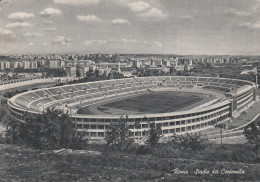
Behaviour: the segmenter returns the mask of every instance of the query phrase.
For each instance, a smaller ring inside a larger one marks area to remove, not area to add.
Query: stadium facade
[[[70,116],[76,123],[78,130],[87,130],[89,137],[96,139],[100,139],[104,138],[105,132],[111,122],[115,122],[119,120],[122,115],[109,114],[105,115],[77,114],[78,109],[84,107],[99,103],[106,101],[112,101],[118,98],[135,96],[139,94],[144,94],[151,91],[184,91],[204,93],[213,95],[217,98],[207,103],[189,110],[171,112],[167,113],[143,114],[128,115],[128,124],[131,132],[131,136],[142,136],[146,135],[149,128],[149,123],[154,121],[157,125],[161,125],[164,136],[169,136],[173,134],[183,134],[187,132],[197,132],[211,127],[217,124],[225,122],[238,115],[247,109],[255,102],[257,94],[256,91],[256,85],[252,82],[234,79],[209,77],[179,76],[160,76],[156,77],[140,77],[82,83],[35,90],[19,94],[9,99],[8,104],[12,115],[20,121],[24,121],[24,115],[26,112],[34,114],[42,114],[46,108],[55,108],[70,112]],[[135,128],[135,122],[140,123],[140,128]]]

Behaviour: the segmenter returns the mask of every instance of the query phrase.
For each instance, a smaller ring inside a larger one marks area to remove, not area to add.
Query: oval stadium
[[[233,117],[237,117],[244,111],[248,109],[256,100],[256,84],[252,82],[241,80],[225,78],[185,76],[154,76],[152,77],[141,77],[81,83],[34,90],[19,94],[9,99],[8,103],[12,115],[19,120],[23,121],[25,112],[36,114],[41,114],[48,108],[55,108],[69,113],[71,118],[76,122],[77,130],[87,130],[89,137],[93,139],[103,139],[106,131],[111,122],[115,122],[119,120],[121,116],[128,116],[128,122],[131,137],[144,136],[149,129],[149,122],[154,122],[158,125],[161,125],[164,137],[176,134],[183,134],[189,132],[199,132],[211,128],[218,124],[228,121]],[[140,122],[140,127],[135,128],[135,122]]]

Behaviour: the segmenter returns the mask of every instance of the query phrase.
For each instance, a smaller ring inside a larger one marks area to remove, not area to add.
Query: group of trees
[[[114,79],[119,79],[124,78],[124,75],[120,73],[116,72],[110,72],[107,76],[106,74],[100,75],[98,71],[99,70],[94,70],[96,71],[90,71],[86,73],[86,77],[82,78],[78,80],[74,80],[70,82],[67,83],[78,83],[89,82],[105,80]]]
[[[119,121],[114,123],[111,123],[108,129],[107,129],[105,138],[106,142],[106,146],[111,146],[113,149],[116,148],[119,150],[133,150],[133,145],[134,141],[133,140],[130,136],[130,132],[127,122],[128,124],[128,118],[127,116],[125,117],[121,117]],[[201,151],[205,149],[207,145],[208,141],[209,140],[205,138],[200,134],[190,134],[188,133],[184,135],[173,135],[171,140],[170,140],[169,144],[172,144],[173,147],[180,150],[191,150],[195,152]],[[164,135],[162,135],[162,130],[160,125],[157,125],[153,122],[149,122],[149,130],[146,137],[145,143],[147,148],[152,148],[156,146],[159,142],[160,138]],[[139,128],[140,124],[141,123],[135,123],[135,128]],[[143,146],[138,146],[140,147],[142,151],[143,150]],[[136,151],[139,148],[135,148]]]
[[[247,140],[249,144],[253,145],[254,146],[253,150],[257,159],[258,155],[258,153],[260,146],[260,119],[259,117],[256,121],[252,122],[249,124],[244,128],[244,132],[243,133]]]
[[[42,73],[44,73],[45,77],[62,77],[66,76],[66,71],[63,69],[44,69],[43,68]]]
[[[121,116],[120,120],[117,122],[111,123],[106,131],[105,139],[106,141],[106,146],[111,146],[114,150],[115,146],[118,150],[127,150],[132,149],[134,141],[130,136],[130,132],[128,124],[128,116],[125,117]],[[158,124],[156,127],[155,123],[150,123],[150,129],[148,132],[147,139],[145,142],[148,147],[152,147],[158,143],[160,138],[162,135],[162,131],[160,126]],[[135,123],[135,128],[139,128],[140,123]]]
[[[38,115],[26,114],[24,120],[27,122],[20,122],[15,120],[10,117],[8,119],[5,123],[6,127],[6,141],[10,143],[24,143],[34,148],[41,149],[57,149],[64,148],[81,149],[85,149],[88,143],[88,139],[85,132],[77,131],[75,124],[71,119],[68,114],[57,110],[53,110],[47,109],[42,115]]]

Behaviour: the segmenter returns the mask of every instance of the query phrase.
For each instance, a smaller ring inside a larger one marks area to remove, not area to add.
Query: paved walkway
[[[260,101],[256,101],[253,105],[248,108],[245,112],[241,112],[243,113],[238,117],[236,118],[232,118],[230,121],[226,122],[225,121],[226,127],[228,129],[223,129],[216,127],[207,129],[200,132],[201,133],[204,135],[205,134],[217,134],[221,133],[221,129],[223,133],[224,133],[230,130],[231,129],[236,128],[249,122],[259,113],[260,113]]]
[[[254,118],[256,114],[260,113],[260,101],[256,101],[254,104],[245,111],[243,112],[242,113],[238,118],[233,118],[232,120],[232,124],[231,122],[230,126],[235,127],[241,126],[241,125],[245,124],[250,121]]]
[[[224,138],[222,138],[222,144],[246,144],[247,142],[246,138],[243,136],[237,136],[239,137]],[[221,144],[221,140],[219,137],[218,139],[212,140],[209,141],[212,143]]]

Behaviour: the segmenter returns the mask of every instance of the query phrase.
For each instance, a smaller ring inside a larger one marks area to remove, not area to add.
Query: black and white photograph
[[[0,182],[203,182],[260,182],[260,83],[260,0],[0,0]]]

